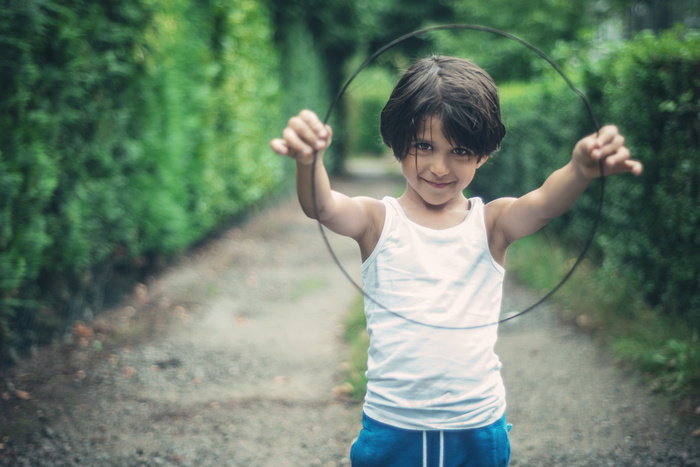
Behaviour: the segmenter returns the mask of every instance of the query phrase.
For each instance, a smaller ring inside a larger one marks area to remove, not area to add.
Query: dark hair
[[[432,116],[441,119],[446,138],[453,144],[469,149],[479,156],[488,156],[498,150],[506,131],[501,119],[497,87],[488,73],[470,61],[452,57],[432,56],[418,61],[403,74],[381,113],[380,130],[384,143],[392,149],[396,158],[401,161],[407,156],[417,136],[418,126]]]

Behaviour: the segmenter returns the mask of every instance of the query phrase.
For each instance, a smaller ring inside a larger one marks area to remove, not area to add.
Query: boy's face
[[[480,157],[468,149],[453,145],[444,135],[442,122],[437,118],[426,118],[418,129],[417,138],[406,157],[401,162],[403,173],[408,183],[407,195],[420,197],[415,201],[421,201],[432,206],[442,206],[455,202],[461,202],[465,199],[462,192],[471,182],[477,169],[486,161],[488,157]]]

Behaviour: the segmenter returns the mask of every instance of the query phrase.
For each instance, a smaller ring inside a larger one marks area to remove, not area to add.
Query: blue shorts
[[[509,462],[511,450],[508,433],[510,426],[506,424],[505,414],[501,419],[486,427],[462,430],[410,430],[394,427],[374,420],[363,413],[363,428],[352,446],[350,455],[352,467],[506,467]]]

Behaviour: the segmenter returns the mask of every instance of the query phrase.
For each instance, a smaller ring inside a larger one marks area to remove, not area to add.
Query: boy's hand
[[[330,145],[332,137],[332,131],[329,125],[324,126],[316,114],[308,110],[303,110],[296,116],[289,119],[287,127],[283,131],[282,138],[273,139],[270,144],[271,148],[278,154],[291,157],[301,164],[310,165],[313,161],[314,151],[319,151],[319,158],[323,156],[323,151]]]
[[[604,159],[604,174],[609,175],[624,172],[630,172],[635,175],[641,175],[643,168],[641,162],[631,159],[629,150],[624,144],[625,140],[616,127],[611,125],[603,127],[598,133],[584,138],[577,143],[573,151],[572,160],[576,164],[583,175],[590,178],[594,178],[600,176],[599,160]]]

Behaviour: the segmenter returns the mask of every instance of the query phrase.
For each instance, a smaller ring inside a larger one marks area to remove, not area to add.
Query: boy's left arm
[[[551,174],[541,187],[519,198],[502,198],[489,203],[487,214],[491,249],[497,259],[501,250],[505,256],[505,248],[518,239],[536,232],[551,220],[567,211],[578,197],[582,194],[591,181],[600,175],[600,161],[603,160],[604,175],[628,172],[637,175],[641,174],[643,167],[639,161],[631,159],[629,150],[624,144],[624,138],[615,126],[605,126],[597,133],[584,138],[576,144],[569,163]]]

